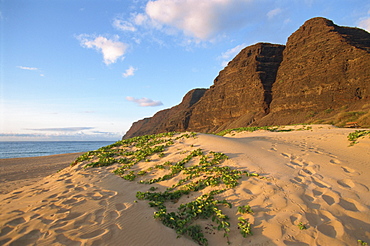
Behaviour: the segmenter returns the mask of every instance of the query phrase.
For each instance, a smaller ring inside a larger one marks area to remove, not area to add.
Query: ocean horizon
[[[53,155],[60,154],[74,153],[81,152],[85,152],[98,149],[98,148],[106,146],[116,142],[117,141],[2,141],[0,144],[0,159],[17,158],[32,157]]]

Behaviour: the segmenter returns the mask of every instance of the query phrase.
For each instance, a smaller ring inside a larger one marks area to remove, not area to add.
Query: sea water
[[[80,152],[84,152],[98,149],[98,148],[112,144],[115,141],[14,141],[8,142],[0,142],[0,159],[9,158],[33,157],[38,156],[43,156],[59,154]]]

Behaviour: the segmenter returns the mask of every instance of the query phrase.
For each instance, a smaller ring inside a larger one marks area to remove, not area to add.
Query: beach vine
[[[229,189],[235,188],[242,177],[259,177],[257,173],[238,170],[223,164],[229,157],[225,154],[211,151],[207,152],[199,148],[195,149],[194,145],[189,146],[194,150],[182,150],[181,154],[188,153],[186,157],[175,162],[166,161],[160,164],[150,164],[153,158],[163,158],[167,155],[166,150],[176,142],[188,138],[196,138],[196,133],[176,133],[172,132],[136,137],[123,140],[97,150],[88,152],[77,158],[73,165],[84,161],[84,168],[92,168],[108,166],[115,164],[120,165],[113,172],[128,181],[136,181],[141,184],[152,186],[145,192],[138,191],[136,195],[137,199],[149,201],[149,206],[155,208],[154,218],[159,220],[165,225],[175,230],[178,236],[187,235],[200,245],[208,245],[208,240],[205,236],[201,225],[197,224],[197,220],[210,220],[217,225],[212,228],[222,231],[229,244],[230,223],[229,218],[222,209],[232,209],[232,204],[224,199],[218,199],[219,195]],[[252,235],[251,224],[241,216],[238,220],[238,227],[242,236]],[[176,183],[164,190],[152,185],[169,180],[176,180]],[[247,205],[238,207],[236,213],[253,213],[252,209]],[[177,208],[173,208],[175,204],[179,204]],[[149,164],[143,166],[143,162]]]
[[[357,143],[359,142],[357,140],[360,138],[362,138],[368,135],[370,135],[370,130],[357,130],[354,132],[349,133],[347,137],[350,142],[350,146],[352,146]]]
[[[299,124],[303,126],[300,128],[295,129],[293,128],[287,128],[286,130],[284,126],[263,126],[259,127],[255,126],[249,127],[242,127],[224,130],[220,132],[216,133],[216,135],[223,136],[227,135],[225,134],[230,134],[242,132],[246,131],[248,132],[252,132],[260,130],[263,130],[273,132],[287,132],[294,131],[311,130],[312,128],[312,126],[307,125],[303,124]]]

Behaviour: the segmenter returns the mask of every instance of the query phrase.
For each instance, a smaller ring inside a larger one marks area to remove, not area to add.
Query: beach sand
[[[4,194],[21,187],[35,183],[43,178],[69,166],[75,159],[83,153],[76,153],[62,154],[38,157],[20,158],[0,159],[0,194]]]
[[[225,199],[233,205],[231,209],[221,208],[230,219],[230,227],[229,240],[231,245],[361,245],[358,241],[370,243],[370,137],[360,139],[357,144],[350,146],[346,136],[355,129],[341,129],[326,125],[314,125],[312,126],[290,126],[285,128],[295,128],[297,131],[281,132],[273,132],[263,131],[232,133],[223,137],[206,134],[197,134],[196,138],[179,139],[170,147],[166,149],[164,158],[153,157],[150,162],[141,162],[137,164],[139,168],[161,164],[167,161],[177,161],[196,148],[200,148],[206,153],[212,151],[224,153],[230,157],[223,164],[239,170],[260,173],[259,177],[242,177],[237,186],[217,195],[217,199]],[[149,186],[125,180],[112,173],[120,164],[97,168],[84,168],[84,162],[52,174],[32,184],[1,195],[0,220],[0,245],[198,245],[187,236],[177,237],[176,232],[152,217],[157,210],[149,206],[147,201],[136,198],[136,191],[146,192],[152,185],[163,191],[180,180],[176,179],[163,181]],[[214,226],[212,220],[198,220],[210,245],[228,245],[227,240]],[[253,234],[243,238],[237,226],[239,215],[250,221]],[[237,211],[237,207],[246,204],[250,205],[254,213],[241,215]],[[190,195],[181,198],[178,203],[187,202],[195,198]],[[170,203],[167,207],[171,210],[179,205]],[[300,222],[306,228],[299,228]]]

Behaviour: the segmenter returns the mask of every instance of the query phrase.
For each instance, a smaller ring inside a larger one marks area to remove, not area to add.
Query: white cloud
[[[82,141],[80,140],[89,141],[116,141],[122,137],[122,133],[115,132],[93,131],[88,132],[76,131],[65,131],[59,132],[57,131],[47,132],[44,131],[40,133],[0,133],[0,141]],[[35,129],[36,132],[39,129]],[[32,130],[34,129],[29,129]]]
[[[125,79],[126,78],[130,76],[133,76],[135,72],[137,69],[133,68],[135,67],[130,66],[122,75]]]
[[[127,95],[126,100],[137,103],[138,105],[142,107],[159,106],[163,105],[163,103],[159,101],[153,101],[152,99],[144,98],[137,99],[133,97],[128,96]]]
[[[144,14],[141,13],[134,16],[134,23],[137,25],[144,25],[148,20],[148,16]]]
[[[360,21],[358,26],[364,29],[369,32],[370,32],[370,17],[369,17],[365,19],[363,19]]]
[[[128,47],[128,45],[122,42],[118,42],[119,36],[115,36],[111,39],[105,38],[107,37],[99,36],[97,37],[85,34],[80,34],[82,35],[77,36],[77,38],[80,42],[81,46],[87,48],[91,48],[95,49],[103,54],[103,59],[105,64],[108,65],[112,63],[115,63],[119,58],[123,57]]]
[[[268,19],[271,19],[282,12],[282,9],[281,8],[277,8],[275,9],[274,9],[268,12],[267,15]]]
[[[74,132],[86,130],[94,129],[94,127],[65,127],[61,128],[45,128],[29,129],[26,130],[40,131],[44,131],[57,132]]]
[[[242,49],[246,47],[246,44],[241,44],[239,45],[238,45],[233,48],[232,48],[221,54],[220,58],[223,59],[222,64],[223,67],[227,66],[228,62],[238,54]]]
[[[223,33],[244,26],[250,21],[255,19],[253,8],[259,5],[254,4],[255,0],[185,0],[181,1],[177,0],[152,0],[147,3],[145,9],[145,13],[139,13],[133,14],[130,21],[133,25],[144,26],[161,30],[169,34],[175,34],[174,30],[180,30],[184,34],[197,40],[210,40]]]
[[[120,19],[114,19],[113,24],[114,27],[120,30],[124,31],[128,31],[135,32],[137,30],[131,22],[122,20]]]
[[[19,68],[25,70],[38,70],[38,68],[32,67],[16,66]]]

